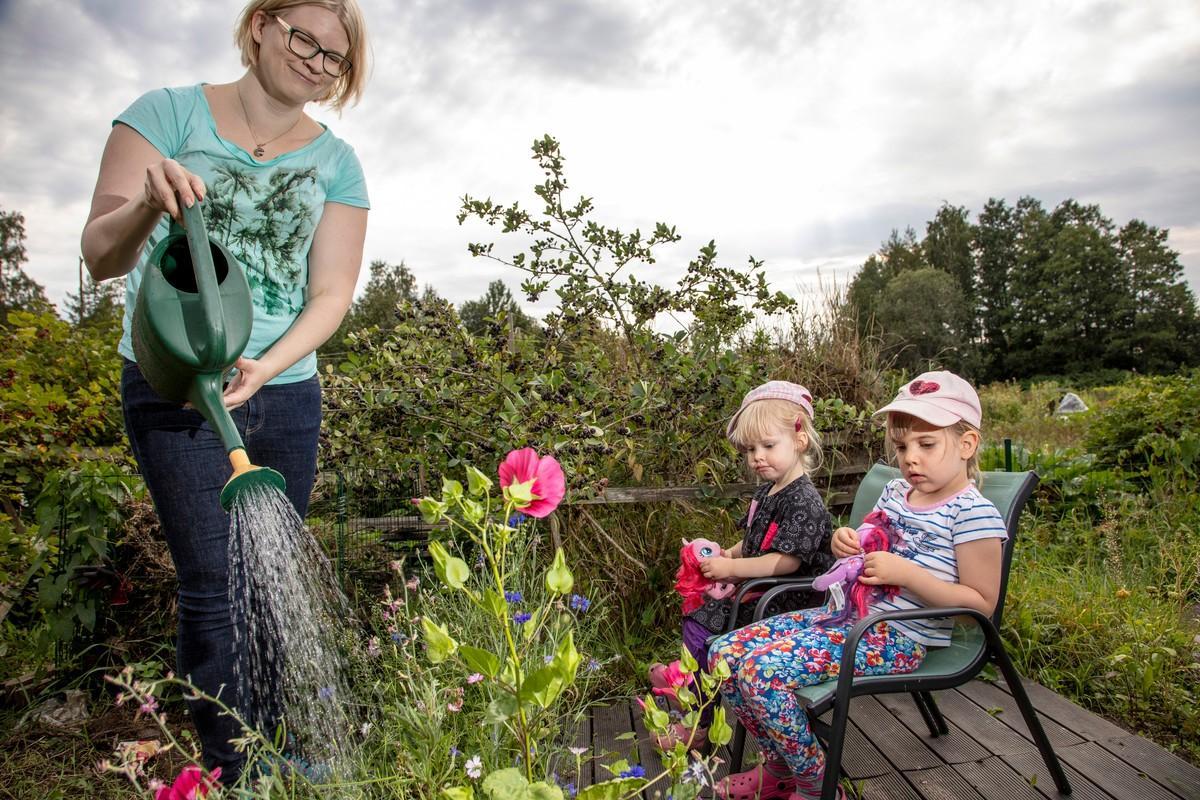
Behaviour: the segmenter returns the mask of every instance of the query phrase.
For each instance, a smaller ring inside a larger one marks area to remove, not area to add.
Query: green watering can
[[[234,474],[220,492],[221,505],[229,511],[237,494],[254,485],[272,485],[282,492],[286,483],[277,470],[251,465],[242,440],[222,399],[226,376],[247,345],[251,331],[253,312],[249,285],[240,265],[223,245],[207,236],[199,202],[183,209],[184,229],[172,220],[168,235],[156,245],[148,260],[137,297],[132,324],[132,343],[139,369],[156,392],[169,401],[189,402],[212,426],[226,446]]]

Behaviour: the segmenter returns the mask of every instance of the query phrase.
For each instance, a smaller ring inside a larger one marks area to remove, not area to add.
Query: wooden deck
[[[909,695],[885,695],[854,699],[845,747],[844,770],[866,800],[975,800],[1036,800],[1060,798],[1005,683],[993,684],[977,680],[957,689],[934,693],[951,732],[932,739]],[[1026,682],[1026,687],[1074,789],[1071,797],[1081,800],[1200,800],[1200,770],[1147,740],[1133,735],[1037,684]],[[579,732],[578,746],[591,742],[594,763],[584,761],[580,786],[610,777],[601,765],[622,758],[644,765],[648,778],[661,773],[661,764],[649,741],[636,706],[630,702],[597,708]],[[753,741],[747,740],[747,763],[752,760]],[[654,790],[647,790],[646,800],[662,796]]]

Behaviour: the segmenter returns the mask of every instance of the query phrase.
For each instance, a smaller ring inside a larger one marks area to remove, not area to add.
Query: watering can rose
[[[533,448],[511,451],[500,465],[498,470],[500,485],[506,499],[513,503],[513,507],[532,517],[543,518],[553,512],[565,495],[565,479],[560,464],[551,456],[539,457]]]

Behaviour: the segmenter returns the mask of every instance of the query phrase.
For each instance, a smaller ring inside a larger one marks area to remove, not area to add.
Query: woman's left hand
[[[266,368],[256,359],[240,357],[234,365],[237,371],[233,378],[226,387],[223,397],[225,407],[231,411],[246,403],[271,377],[267,372]]]
[[[915,566],[912,561],[889,551],[878,551],[865,554],[862,573],[858,579],[861,583],[869,585],[884,585],[907,586],[911,581],[912,570]]]

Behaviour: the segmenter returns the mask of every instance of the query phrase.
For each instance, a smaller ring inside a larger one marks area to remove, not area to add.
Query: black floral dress
[[[754,557],[773,552],[795,556],[802,562],[794,574],[798,576],[815,576],[827,571],[835,560],[830,551],[832,532],[832,519],[820,495],[808,476],[801,476],[774,494],[768,494],[775,484],[765,483],[756,490],[749,509],[737,525],[745,531],[742,546],[742,557]],[[711,598],[701,607],[686,615],[714,634],[724,632],[733,603],[733,597],[721,600]],[[768,616],[818,605],[823,599],[823,593],[787,592],[774,599],[766,612]],[[756,603],[751,601],[740,606],[737,621],[739,627],[750,623]]]

